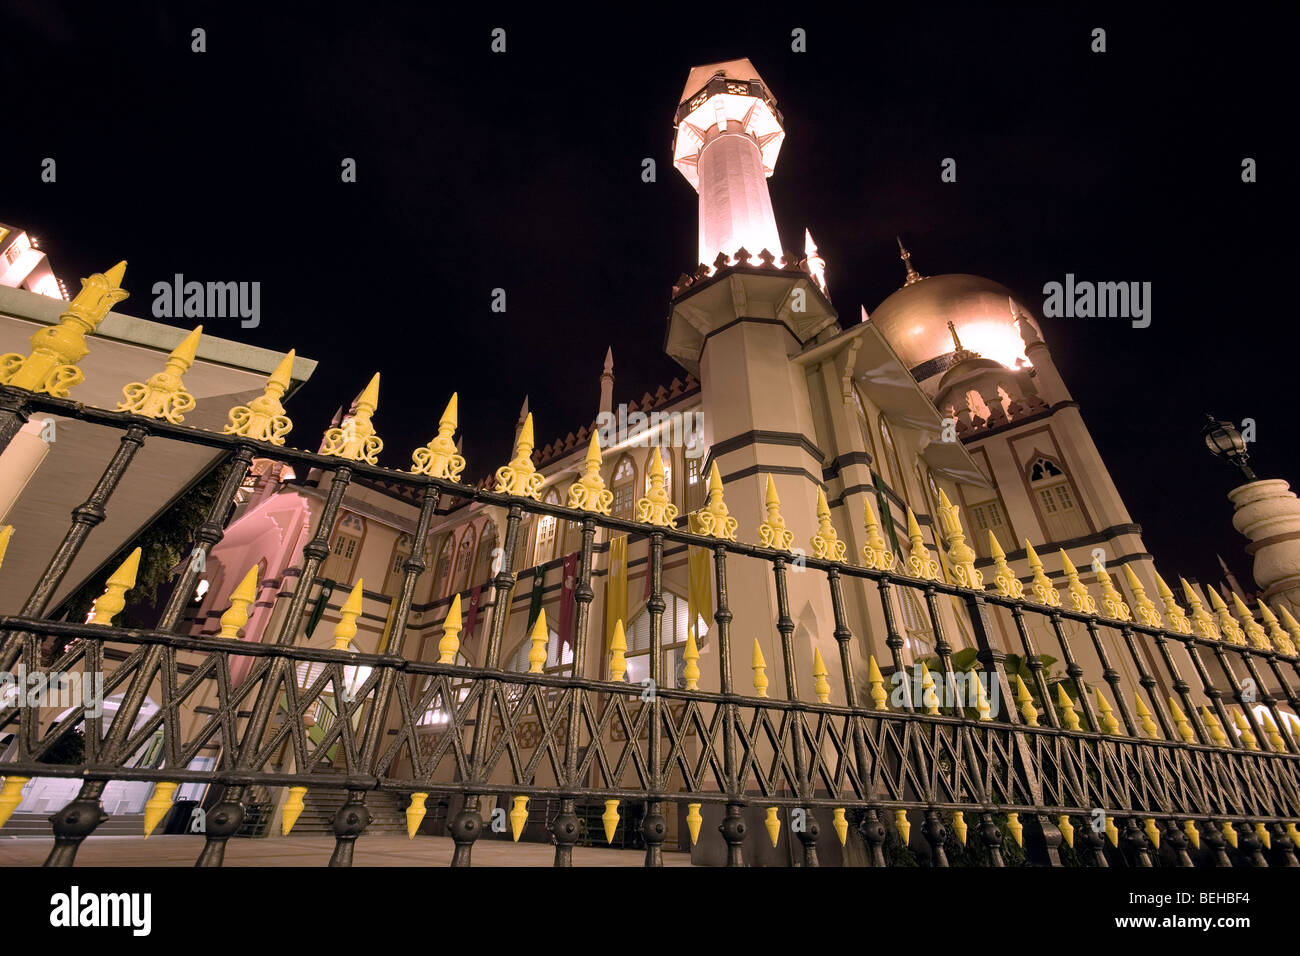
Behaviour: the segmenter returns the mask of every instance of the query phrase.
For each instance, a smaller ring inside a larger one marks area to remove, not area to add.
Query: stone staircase
[[[309,789],[304,799],[304,809],[291,832],[290,836],[333,834],[333,823],[336,812],[347,800],[347,791]],[[393,793],[381,791],[369,791],[366,796],[366,806],[372,817],[366,833],[391,833],[406,835],[405,807],[407,802],[405,798]]]
[[[41,813],[14,813],[0,831],[0,838],[53,838],[53,833],[49,820],[50,812]],[[115,814],[95,829],[94,834],[98,836],[143,836],[143,814]]]

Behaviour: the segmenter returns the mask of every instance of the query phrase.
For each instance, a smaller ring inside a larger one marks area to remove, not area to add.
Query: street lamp
[[[1205,424],[1202,430],[1202,435],[1207,446],[1214,455],[1236,466],[1248,482],[1253,482],[1259,480],[1248,464],[1248,455],[1246,449],[1246,443],[1232,422],[1216,420],[1213,416],[1207,414]]]

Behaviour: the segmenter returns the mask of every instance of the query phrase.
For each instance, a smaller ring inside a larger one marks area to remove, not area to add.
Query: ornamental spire
[[[223,433],[237,435],[279,446],[285,444],[285,437],[292,428],[292,423],[286,415],[281,400],[291,382],[291,373],[296,355],[295,350],[291,349],[268,377],[264,393],[248,403],[231,408],[228,414],[229,422],[223,428]]]
[[[864,496],[864,522],[866,534],[866,542],[862,549],[864,567],[885,571],[892,571],[896,561],[895,553],[888,548],[880,530],[879,524],[870,503],[870,496]]]
[[[947,326],[954,344],[954,351],[951,364],[955,365],[967,360],[980,358],[979,353],[965,349],[960,340],[957,331],[953,322],[949,319]]]
[[[498,469],[495,474],[496,479],[495,492],[523,496],[538,500],[540,490],[545,477],[536,471],[531,458],[534,441],[534,432],[531,412],[525,415],[516,440],[515,457],[506,465]],[[528,402],[525,398],[525,409]]]
[[[907,512],[907,525],[909,544],[908,568],[911,575],[915,577],[930,580],[938,580],[940,573],[939,563],[930,554],[923,540],[919,525],[913,512],[908,507]]]
[[[788,530],[780,509],[780,502],[777,494],[773,477],[769,473],[767,484],[765,500],[766,519],[758,527],[759,542],[764,547],[787,551],[791,549],[793,533]]]
[[[453,393],[439,421],[437,434],[427,445],[413,451],[411,472],[456,481],[466,466],[466,462],[453,439],[458,423],[458,393]]]
[[[613,497],[613,493],[606,488],[600,473],[603,461],[598,433],[593,432],[585,462],[584,474],[571,485],[568,491],[567,502],[568,507],[609,516]]]
[[[817,532],[811,540],[814,556],[821,559],[844,562],[846,551],[846,544],[839,540],[831,521],[831,516],[824,490],[819,486],[816,509],[818,524]]]
[[[194,397],[183,385],[182,376],[193,365],[203,327],[199,325],[170,353],[163,370],[149,377],[146,382],[132,382],[123,387],[124,400],[117,405],[117,409],[151,418],[160,418],[178,425],[184,420],[184,413],[193,409],[196,404]]]
[[[377,454],[383,449],[383,441],[377,436],[371,419],[377,408],[380,373],[375,373],[357,400],[354,413],[344,418],[341,425],[327,430],[319,453],[377,465]]]
[[[703,508],[689,515],[690,529],[692,533],[735,541],[737,537],[738,520],[730,515],[723,498],[724,487],[716,461],[711,464],[708,482],[707,502]]]
[[[667,493],[665,471],[660,450],[656,445],[651,458],[648,472],[649,484],[646,495],[638,500],[636,506],[637,520],[659,526],[671,526],[678,515],[678,509],[671,501]]]
[[[905,265],[907,273],[905,281],[905,286],[909,286],[918,282],[924,278],[915,270],[910,261],[911,254],[904,246],[900,237],[895,237],[900,251],[900,257]]]

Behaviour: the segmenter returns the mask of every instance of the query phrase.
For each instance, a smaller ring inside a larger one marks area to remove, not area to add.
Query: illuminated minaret
[[[775,99],[747,58],[692,68],[676,116],[674,165],[699,193],[699,262],[711,266],[720,251],[731,257],[742,247],[755,257],[764,250],[779,258],[782,248],[765,179],[772,174],[784,135]]]

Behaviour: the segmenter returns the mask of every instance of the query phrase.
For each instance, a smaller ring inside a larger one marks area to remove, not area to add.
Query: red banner
[[[482,585],[474,587],[470,593],[468,610],[465,621],[465,638],[467,642],[472,641],[475,636],[474,632],[480,605]]]
[[[574,552],[564,557],[562,572],[562,588],[560,598],[559,613],[557,629],[562,649],[572,645],[571,636],[574,624],[575,598],[578,558],[578,553]]]

